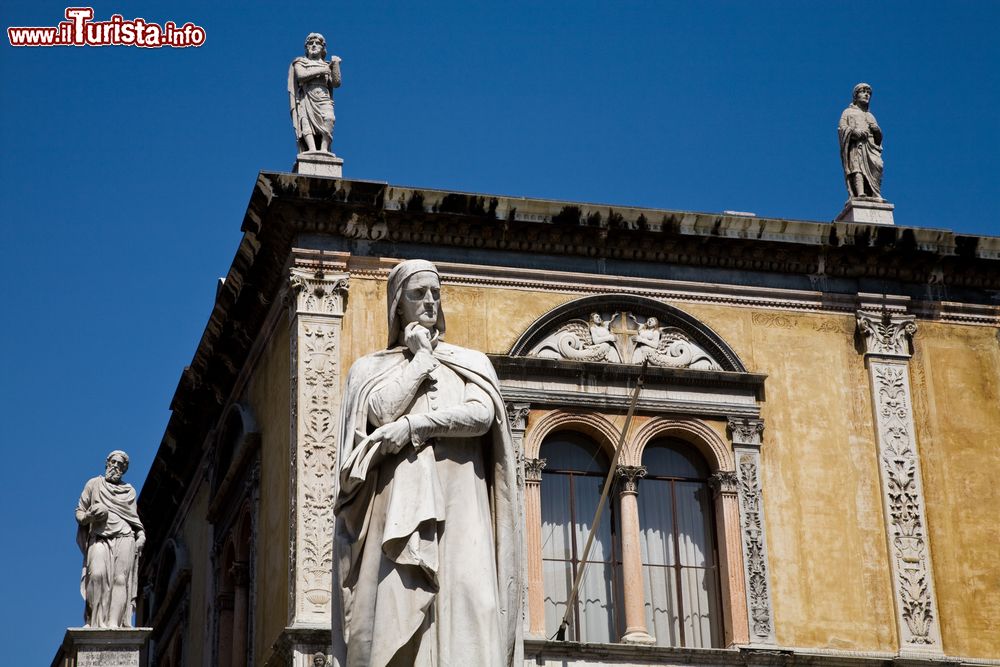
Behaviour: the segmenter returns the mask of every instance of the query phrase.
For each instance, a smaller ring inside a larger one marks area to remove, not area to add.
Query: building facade
[[[333,472],[337,461],[336,420],[347,370],[355,359],[385,346],[386,274],[400,259],[428,258],[440,268],[449,342],[487,352],[498,373],[521,460],[525,547],[525,664],[1000,664],[1000,497],[994,480],[1000,455],[1000,238],[963,236],[940,230],[624,208],[405,188],[380,183],[262,172],[241,227],[244,235],[191,365],[184,370],[171,406],[172,416],[138,503],[148,532],[137,624],[153,627],[149,657],[152,665],[308,665],[330,645]],[[589,554],[577,601],[567,608],[567,598],[608,475],[614,483]],[[552,639],[564,615],[571,622],[565,641]],[[622,433],[630,403],[641,380],[634,418]]]

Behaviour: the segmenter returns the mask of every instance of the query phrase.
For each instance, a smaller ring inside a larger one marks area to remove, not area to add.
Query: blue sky
[[[10,517],[0,567],[7,574],[0,623],[16,641],[5,644],[7,664],[48,664],[66,627],[82,622],[73,508],[86,479],[100,472],[105,453],[119,447],[132,454],[131,482],[141,485],[166,425],[170,398],[208,319],[218,277],[225,274],[240,238],[240,223],[258,170],[289,170],[295,151],[285,92],[286,69],[309,31],[321,31],[343,62],[344,86],[336,92],[335,151],[345,159],[345,176],[448,189],[699,211],[742,210],[768,216],[830,221],[845,201],[834,126],[860,80],[874,86],[872,109],[885,133],[885,196],[895,204],[897,225],[947,228],[979,235],[1000,235],[1000,169],[999,2],[839,2],[555,3],[289,3],[99,2],[94,15],[194,23],[207,30],[205,46],[183,50],[118,47],[13,49],[2,39],[0,295],[3,299],[0,442],[8,454],[26,453],[26,471],[7,476],[0,498]],[[2,26],[50,26],[62,20],[65,4],[4,1]]]

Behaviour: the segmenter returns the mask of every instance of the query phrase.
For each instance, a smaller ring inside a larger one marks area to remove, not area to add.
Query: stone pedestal
[[[851,198],[845,204],[843,209],[835,219],[835,222],[850,222],[870,224],[894,224],[893,212],[894,205],[884,200],[868,198]]]
[[[147,662],[146,644],[152,628],[99,629],[95,628],[68,628],[63,642],[50,667],[146,667]]]
[[[293,167],[293,173],[340,178],[342,174],[343,159],[338,157],[331,153],[320,151],[306,151],[298,154],[296,162]]]

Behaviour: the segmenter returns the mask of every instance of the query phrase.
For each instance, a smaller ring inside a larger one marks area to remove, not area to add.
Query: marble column
[[[622,556],[622,569],[624,613],[626,628],[621,642],[635,644],[655,644],[655,639],[649,634],[646,624],[645,605],[640,537],[639,511],[637,499],[639,480],[647,474],[646,466],[633,466],[619,465],[617,468]]]
[[[546,465],[546,459],[542,458],[525,459],[525,496],[526,538],[527,596],[529,627],[528,635],[533,638],[545,638],[546,634],[545,622],[544,589],[541,534],[541,492],[540,487],[543,469]]]
[[[331,627],[331,610],[334,472],[336,464],[335,424],[340,405],[340,335],[349,277],[346,273],[318,268],[314,264],[292,266],[289,280],[291,378],[290,503],[289,628]]]
[[[230,569],[234,585],[232,611],[232,632],[231,665],[247,665],[248,623],[249,599],[249,569],[246,562],[235,561]]]
[[[762,420],[746,418],[730,418],[728,424],[736,460],[738,487],[740,525],[743,559],[749,641],[751,645],[775,645],[776,641],[771,598],[760,463],[760,452],[764,424]]]
[[[708,479],[713,492],[716,521],[716,541],[718,545],[721,589],[723,604],[725,646],[744,645],[750,642],[747,618],[747,605],[742,552],[742,532],[739,511],[739,480],[736,471],[718,471]]]
[[[913,316],[886,310],[879,311],[862,309],[857,314],[857,329],[864,344],[864,354],[870,382],[886,530],[895,606],[895,624],[897,628],[901,655],[939,655],[943,653],[928,536],[918,448],[915,429],[908,367],[912,340],[916,327]]]

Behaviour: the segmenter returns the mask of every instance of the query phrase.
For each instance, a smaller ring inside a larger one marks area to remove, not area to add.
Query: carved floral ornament
[[[910,344],[917,329],[913,315],[894,314],[887,311],[879,312],[871,312],[859,311],[857,315],[857,328],[864,340],[866,353],[886,356],[911,357]]]
[[[641,364],[647,361],[652,366],[671,368],[688,368],[700,370],[721,370],[719,363],[702,347],[680,328],[672,326],[663,326],[656,316],[639,314],[629,311],[611,312],[593,311],[587,320],[573,319],[564,322],[527,352],[528,356],[553,359],[621,364]]]

